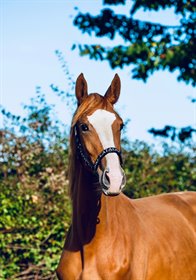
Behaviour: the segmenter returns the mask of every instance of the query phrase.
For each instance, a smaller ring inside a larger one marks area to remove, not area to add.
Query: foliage
[[[1,110],[5,120],[5,127],[0,130],[0,154],[1,158],[0,175],[0,251],[1,257],[0,262],[0,279],[55,279],[55,269],[59,260],[63,246],[66,232],[70,223],[71,207],[67,189],[68,149],[68,137],[65,129],[52,113],[53,107],[45,101],[45,97],[38,89],[36,98],[31,99],[31,104],[25,107],[27,114],[26,118],[15,116],[3,109]],[[194,160],[195,148],[190,146],[189,153],[180,148],[175,149],[165,145],[162,154],[155,152],[153,148],[142,142],[129,143],[124,140],[123,144],[124,166],[127,177],[127,183],[126,194],[133,198],[162,193],[163,192],[193,190],[196,183]]]
[[[67,148],[68,142],[67,135],[64,128],[60,127],[60,123],[51,115],[52,106],[46,102],[44,95],[38,91],[36,98],[31,100],[31,104],[24,107],[27,111],[27,117],[23,118],[15,116],[3,109],[2,111],[5,121],[5,127],[1,131],[0,145],[1,149],[0,188],[0,250],[1,254],[0,279],[39,279],[38,276],[42,279],[54,279],[54,271],[57,265],[61,252],[66,230],[70,219],[71,212],[71,208],[67,192],[67,168],[68,152]]]
[[[163,145],[163,150],[162,154],[157,152],[150,146],[143,142],[137,141],[128,145],[128,149],[124,151],[125,163],[125,171],[127,178],[127,185],[125,192],[129,197],[136,198],[157,194],[176,191],[196,191],[196,179],[195,156],[196,147],[190,145],[190,150],[185,152],[185,147],[181,148],[173,147],[166,144]]]
[[[89,45],[91,44],[78,45],[79,49],[81,55],[88,55],[91,59],[108,61],[112,68],[118,67],[122,68],[127,65],[134,65],[134,68],[132,68],[133,78],[145,80],[155,71],[162,69],[167,69],[172,72],[175,70],[179,71],[178,79],[187,83],[196,84],[195,66],[196,57],[195,50],[195,23],[196,7],[193,0],[177,1],[170,0],[162,1],[133,0],[129,16],[116,13],[111,8],[107,7],[101,10],[100,14],[94,16],[89,13],[78,12],[74,19],[74,25],[78,27],[83,33],[93,34],[97,37],[107,37],[112,40],[117,36],[120,36],[125,44],[119,44],[109,47],[99,44]],[[164,25],[159,23],[154,23],[137,19],[137,12],[141,10],[148,11],[155,11],[168,8],[173,9],[174,13],[180,17],[179,24],[175,26]],[[120,4],[130,6],[127,0],[105,0],[102,5],[116,5]],[[77,46],[74,44],[73,49]]]
[[[155,136],[159,136],[167,138],[169,138],[173,141],[176,141],[176,139],[184,143],[192,140],[193,133],[196,133],[196,129],[193,128],[189,126],[181,128],[182,129],[177,129],[176,127],[168,125],[166,125],[163,129],[159,129],[151,128],[151,129],[147,131]]]

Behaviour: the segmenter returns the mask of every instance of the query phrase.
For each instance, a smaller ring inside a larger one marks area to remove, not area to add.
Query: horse
[[[123,121],[119,115],[114,109],[114,105],[119,99],[121,84],[119,77],[116,73],[104,96],[97,93],[88,94],[88,85],[82,73],[77,78],[75,90],[78,105],[72,120],[70,138],[69,186],[72,205],[72,220],[56,272],[58,279],[63,280],[190,280],[196,279],[196,192],[182,192],[163,194],[137,199],[131,199],[124,195],[122,191],[127,183],[123,167],[120,143],[120,137]]]

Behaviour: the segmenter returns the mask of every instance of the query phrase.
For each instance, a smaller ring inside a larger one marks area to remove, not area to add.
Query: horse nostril
[[[110,183],[110,179],[108,175],[106,174],[109,173],[109,169],[107,169],[109,168],[105,169],[103,173],[102,180],[103,186],[107,189],[109,189]]]
[[[121,187],[120,188],[121,190],[125,187],[126,183],[126,176],[123,170],[122,171],[122,175],[123,175]]]
[[[108,184],[110,184],[110,179],[108,175],[106,174],[109,172],[106,172],[105,175],[105,179]]]

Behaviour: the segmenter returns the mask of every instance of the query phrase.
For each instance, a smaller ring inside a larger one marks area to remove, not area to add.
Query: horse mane
[[[76,110],[76,111],[73,117],[71,125],[70,138],[69,160],[69,169],[68,173],[69,183],[69,193],[72,200],[72,202],[76,194],[79,180],[81,175],[84,175],[85,172],[87,172],[80,162],[79,161],[76,153],[77,149],[74,137],[74,127],[76,123],[77,123],[81,116],[88,115],[92,114],[93,113],[95,109],[104,109],[108,110],[112,108],[112,106],[109,101],[102,96],[96,93],[93,93],[89,95],[88,96]],[[88,179],[90,178],[90,174],[88,174]]]
[[[99,192],[99,183],[97,177],[83,166],[83,164],[77,154],[77,149],[74,132],[74,127],[80,118],[81,116],[90,115],[96,109],[107,109],[112,108],[112,105],[100,95],[96,93],[93,93],[88,96],[77,109],[73,117],[71,126],[70,137],[69,160],[69,168],[68,172],[69,186],[69,194],[71,198],[72,202],[73,211],[72,212],[72,225],[70,228],[65,244],[65,248],[72,251],[76,251],[80,249],[84,244],[88,244],[94,236],[96,228],[98,214],[100,210],[101,205],[100,201],[101,193],[101,188]]]

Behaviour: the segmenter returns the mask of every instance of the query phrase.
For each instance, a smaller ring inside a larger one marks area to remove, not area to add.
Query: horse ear
[[[116,75],[115,73],[115,75],[111,83],[111,84],[106,92],[104,97],[109,100],[109,101],[111,104],[115,104],[117,102],[120,95],[121,83],[120,78],[117,73]]]
[[[83,73],[81,73],[78,77],[76,81],[76,85],[75,90],[76,97],[78,101],[78,104],[79,106],[88,95],[88,88],[87,83],[83,75]]]

